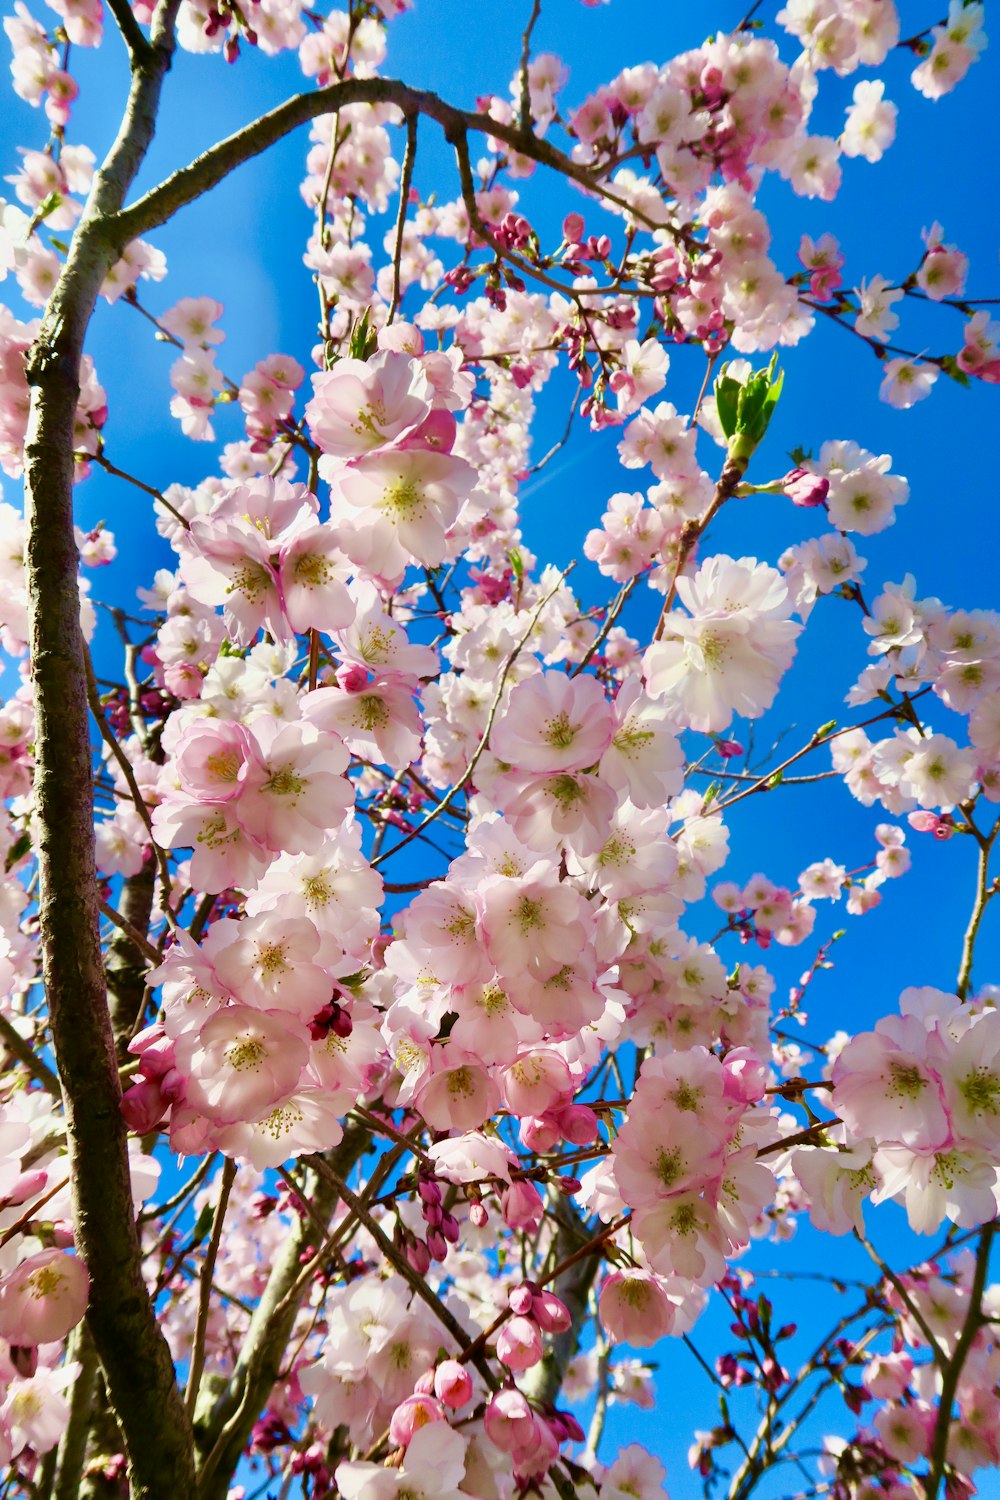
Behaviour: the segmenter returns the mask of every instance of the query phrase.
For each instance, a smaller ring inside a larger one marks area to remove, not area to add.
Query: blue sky
[[[785,471],[787,450],[845,436],[893,457],[893,471],[908,476],[912,497],[891,529],[858,545],[869,561],[865,588],[915,572],[918,595],[965,607],[997,607],[996,418],[991,389],[939,380],[929,400],[906,413],[878,402],[879,368],[863,344],[830,325],[782,356],[788,375],[778,413],[750,476],[761,481]],[[936,219],[971,259],[968,294],[985,298],[997,292],[996,51],[988,52],[955,93],[934,105],[915,93],[907,80],[914,58],[898,53],[879,71],[900,111],[898,141],[880,165],[845,160],[841,198],[831,205],[797,199],[784,183],[768,183],[760,198],[774,228],[774,258],[789,273],[801,233],[836,232],[846,253],[849,283],[877,273],[899,280],[920,260],[920,232]],[[169,280],[140,292],[154,312],[187,295],[211,294],[226,304],[220,365],[235,378],[275,350],[307,360],[315,325],[315,292],[301,258],[310,218],[297,192],[307,141],[303,130],[233,176],[211,197],[150,238],[169,258]],[[960,838],[944,844],[910,833],[914,871],[886,889],[882,907],[862,920],[821,905],[816,941],[846,925],[833,972],[819,976],[811,993],[807,1034],[821,1040],[837,1027],[861,1029],[895,1006],[900,989],[911,984],[953,985],[973,887],[973,851]],[[100,304],[88,346],[109,395],[108,456],[155,486],[196,482],[214,469],[214,448],[185,441],[168,412],[170,350],[156,343],[134,312]],[[589,10],[577,0],[547,0],[535,36],[537,50],[559,51],[572,71],[562,99],[571,106],[625,64],[660,61],[741,19],[741,5],[628,0]],[[468,106],[483,92],[505,93],[517,60],[528,0],[489,7],[453,0],[418,0],[417,9],[392,25],[386,72]],[[850,867],[872,858],[877,810],[865,810],[833,783],[751,798],[731,818],[733,857],[724,875],[739,882],[758,870],[790,885],[807,862],[828,855]],[[244,56],[236,67],[182,53],[166,83],[161,127],[138,186],[150,184],[300,85],[294,57]],[[566,565],[614,490],[636,488],[643,477],[618,467],[615,433],[594,436],[579,422],[565,451],[525,492],[524,537],[540,558]],[[830,717],[848,722],[842,696],[867,660],[856,609],[830,600],[817,609],[772,721],[794,746]],[[692,1426],[710,1427],[717,1414],[708,1382],[679,1343],[659,1349],[661,1403],[653,1415],[619,1407],[608,1422],[608,1440],[642,1440],[668,1462],[674,1497],[700,1492],[684,1458]],[[130,607],[133,587],[169,560],[138,492],[97,472],[78,490],[81,525],[105,518],[117,535],[121,559],[114,570],[92,577],[95,594]],[[825,529],[816,518],[771,496],[730,505],[712,532],[712,549],[774,560],[788,544]],[[124,51],[112,35],[99,54],[75,53],[82,90],[69,137],[100,150],[110,142],[125,91]],[[814,1270],[820,1252],[845,1275],[866,1273],[867,1261],[851,1243],[821,1244],[804,1226],[790,1245],[755,1245],[746,1263],[766,1269]],[[960,347],[961,318],[947,309],[910,309],[903,343],[939,352]],[[8,95],[0,116],[0,163],[13,172],[16,145],[42,146],[46,127],[40,114]],[[448,197],[456,192],[450,150],[434,127],[422,127],[415,185]],[[778,1303],[781,1322],[793,1318],[814,1338],[837,1294],[798,1283]],[[540,400],[534,451],[539,456],[562,431],[572,386],[556,378]],[[898,1263],[924,1253],[892,1207],[868,1215],[871,1231]],[[579,200],[569,189],[547,194],[533,183],[524,185],[524,207],[539,227],[550,232]],[[682,412],[691,409],[704,366],[699,355],[677,351],[665,394]],[[855,80],[825,78],[813,130],[836,135]],[[767,955],[782,997],[816,950],[811,944]],[[1000,980],[996,911],[983,929],[975,978]],[[904,28],[911,33],[940,19],[943,5],[915,0],[902,6]],[[584,561],[573,576],[585,603],[606,598],[605,581]],[[728,1319],[715,1311],[695,1329],[696,1343],[715,1353]],[[632,634],[648,636],[659,601],[650,596],[625,620]],[[221,413],[217,428],[221,442],[241,436],[238,413]],[[25,314],[10,280],[1,291],[20,316]],[[727,963],[748,956],[728,938]],[[984,1476],[981,1494],[1000,1494],[1000,1484]],[[766,0],[759,13],[770,23],[778,5]],[[376,224],[370,240],[379,245],[386,225]]]

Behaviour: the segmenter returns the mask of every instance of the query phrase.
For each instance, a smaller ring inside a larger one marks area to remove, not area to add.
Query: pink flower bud
[[[516,1315],[504,1325],[497,1337],[497,1359],[512,1371],[519,1372],[532,1368],[542,1357],[542,1342],[540,1329],[533,1319]]]
[[[434,1395],[434,1387],[435,1373],[433,1369],[427,1369],[417,1380],[414,1387],[414,1393],[420,1395]]]
[[[750,1048],[739,1047],[729,1051],[724,1062],[724,1093],[726,1097],[748,1104],[756,1102],[763,1097],[767,1084],[767,1067]]]
[[[352,664],[342,667],[337,674],[337,682],[339,687],[347,693],[360,693],[368,683],[368,674],[364,668],[356,664]]]
[[[564,1138],[573,1145],[584,1146],[591,1144],[598,1136],[598,1118],[592,1109],[582,1104],[571,1104],[558,1111],[555,1117]]]
[[[476,1202],[470,1205],[469,1214],[470,1223],[475,1227],[481,1229],[486,1227],[489,1221],[488,1211],[481,1202]]]
[[[427,1234],[427,1249],[432,1260],[436,1262],[444,1262],[448,1252],[448,1244],[444,1237],[438,1229],[430,1228]]]
[[[527,1316],[531,1314],[536,1296],[531,1287],[522,1284],[511,1289],[508,1295],[508,1305],[514,1314],[522,1316]]]
[[[781,482],[785,495],[798,507],[816,507],[826,500],[829,490],[829,479],[825,476],[816,475],[799,468],[794,468],[785,475]]]
[[[48,1180],[48,1173],[43,1169],[34,1169],[22,1173],[16,1178],[2,1202],[3,1206],[20,1206],[44,1190]]]
[[[552,1151],[560,1140],[560,1130],[553,1116],[526,1116],[521,1121],[519,1131],[520,1140],[526,1149],[534,1153],[544,1153]]]
[[[163,1121],[168,1107],[158,1080],[143,1078],[131,1086],[124,1094],[121,1101],[121,1113],[129,1129],[140,1135],[149,1133]]]
[[[504,1191],[501,1198],[501,1207],[505,1224],[513,1230],[527,1229],[534,1232],[541,1223],[544,1213],[544,1204],[538,1192],[531,1183],[523,1181],[517,1181]]]
[[[390,1419],[389,1432],[392,1443],[397,1446],[407,1447],[415,1433],[430,1423],[446,1420],[446,1413],[441,1403],[431,1395],[414,1394],[406,1398],[397,1406]]]
[[[426,1275],[431,1263],[431,1255],[427,1245],[422,1241],[418,1240],[406,1246],[406,1258],[412,1269],[420,1276]]]
[[[563,1411],[556,1411],[547,1418],[548,1424],[556,1439],[560,1444],[565,1441],[578,1442],[585,1442],[586,1435],[579,1423],[571,1413]]]
[[[489,1440],[503,1452],[511,1453],[531,1442],[537,1432],[537,1425],[526,1398],[519,1390],[512,1388],[499,1391],[492,1398],[484,1415],[484,1427]]]
[[[562,233],[564,241],[569,244],[577,244],[581,242],[585,231],[585,226],[583,216],[575,211],[566,215],[562,225]]]
[[[943,839],[950,838],[954,831],[954,826],[949,817],[941,817],[931,811],[917,811],[907,814],[907,821],[916,831],[932,833],[936,838]]]
[[[60,1341],[84,1317],[89,1291],[89,1277],[81,1260],[58,1249],[46,1249],[26,1259],[0,1283],[0,1335],[12,1344],[33,1346]]]
[[[544,1332],[555,1333],[564,1332],[570,1328],[572,1320],[568,1309],[559,1297],[546,1289],[535,1294],[533,1299],[532,1314]]]
[[[442,1362],[437,1368],[433,1376],[434,1393],[445,1406],[457,1410],[469,1402],[473,1397],[473,1382],[470,1374],[466,1367],[453,1358]]]
[[[129,1044],[128,1049],[129,1053],[140,1058],[140,1070],[143,1076],[150,1079],[161,1076],[173,1069],[175,1047],[173,1041],[167,1036],[161,1024],[157,1023],[138,1033]]]
[[[450,1213],[445,1213],[440,1224],[440,1231],[447,1243],[451,1245],[458,1244],[460,1237],[460,1225],[457,1219]]]

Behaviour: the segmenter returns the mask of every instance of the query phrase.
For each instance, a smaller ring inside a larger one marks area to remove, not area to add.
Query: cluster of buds
[[[507,1321],[498,1334],[496,1348],[498,1360],[514,1373],[530,1369],[541,1360],[543,1353],[542,1334],[565,1332],[571,1325],[571,1317],[564,1303],[553,1293],[540,1288],[534,1282],[525,1282],[510,1290],[508,1304],[513,1315]]]
[[[423,1218],[427,1227],[425,1239],[421,1239],[397,1221],[393,1241],[404,1253],[412,1269],[420,1275],[425,1275],[433,1262],[444,1262],[450,1245],[457,1245],[460,1235],[460,1226],[457,1219],[443,1207],[441,1187],[430,1174],[422,1174],[418,1180],[417,1191]]]

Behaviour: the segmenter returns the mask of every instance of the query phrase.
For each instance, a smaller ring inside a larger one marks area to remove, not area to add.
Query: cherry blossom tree
[[[1000,992],[977,965],[1000,802],[1000,613],[918,596],[916,578],[871,579],[858,546],[890,526],[910,487],[891,459],[836,436],[774,476],[757,450],[782,424],[782,351],[832,321],[881,366],[870,396],[906,410],[944,381],[1000,381],[1000,327],[968,289],[968,258],[932,223],[916,265],[854,275],[834,235],[802,236],[795,265],[778,265],[758,193],[775,176],[799,199],[837,200],[844,157],[879,164],[898,127],[880,68],[908,53],[913,87],[944,108],[984,47],[982,5],[960,3],[905,37],[893,0],[795,0],[674,56],[666,36],[586,97],[573,93],[563,59],[535,45],[543,0],[528,0],[519,61],[488,98],[446,100],[392,76],[392,29],[409,0],[355,0],[323,13],[289,0],[17,0],[6,21],[16,95],[40,110],[0,222],[0,271],[28,319],[0,307],[0,463],[25,500],[1,505],[0,628],[9,688],[1,709],[0,1443],[6,1497],[282,1498],[654,1500],[666,1490],[655,1438],[613,1449],[604,1422],[615,1402],[651,1403],[653,1345],[698,1362],[716,1389],[673,1494],[962,1498],[1000,1458],[1000,1291],[988,1264],[1000,1198]],[[304,126],[300,190],[313,224],[302,252],[318,309],[294,356],[271,350],[247,374],[225,369],[226,308],[197,285],[169,287],[156,232],[248,161]],[[924,983],[882,998],[866,1031],[839,1030],[837,1001],[811,1000],[842,933],[826,902],[861,918],[905,885],[913,837],[967,848],[976,889],[950,993]],[[249,50],[298,56],[302,91],[137,193],[177,48],[239,67]],[[824,850],[794,879],[726,880],[730,808],[828,778],[870,812],[870,838],[849,870]],[[122,342],[154,337],[173,351],[160,391],[207,476],[192,487],[117,464],[115,398],[86,348],[97,299],[114,304]],[[604,588],[597,608],[523,539],[521,489],[566,444],[612,428],[628,485],[565,544]],[[756,1282],[750,1242],[790,1237],[798,1217],[826,1248],[814,1274],[839,1290],[838,1245],[853,1237],[871,1268],[803,1356],[776,1297]],[[779,753],[752,750],[790,721],[783,684],[808,629],[853,636],[860,675],[831,718]],[[106,600],[87,572],[115,562],[113,531],[74,524],[74,494],[96,467],[119,480],[131,526],[172,561]],[[74,131],[78,59],[99,46],[130,91],[116,138],[102,161]],[[786,549],[772,558],[719,551],[720,512],[780,505]],[[859,75],[839,135],[814,134],[810,122],[832,79]],[[574,388],[563,439],[539,455],[535,418],[561,380]],[[805,949],[803,977],[783,1004],[768,964],[773,945]],[[727,1307],[731,1342],[706,1354],[691,1332],[710,1303]],[[451,147],[452,180],[421,172],[420,145],[432,131]],[[896,1256],[891,1201],[926,1244],[919,1259]],[[936,304],[938,344],[917,351],[906,328]],[[678,366],[702,382],[689,411],[669,400]],[[213,423],[235,406],[246,435],[221,444]],[[564,201],[559,238],[531,203]]]

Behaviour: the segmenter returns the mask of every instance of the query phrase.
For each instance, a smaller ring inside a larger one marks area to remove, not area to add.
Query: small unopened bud
[[[829,490],[829,479],[825,476],[813,474],[798,467],[789,471],[780,482],[785,495],[796,505],[802,507],[816,507],[826,500]]]
[[[473,1381],[466,1367],[456,1360],[444,1360],[433,1374],[433,1390],[439,1400],[452,1409],[458,1409],[471,1400],[473,1393]]]

